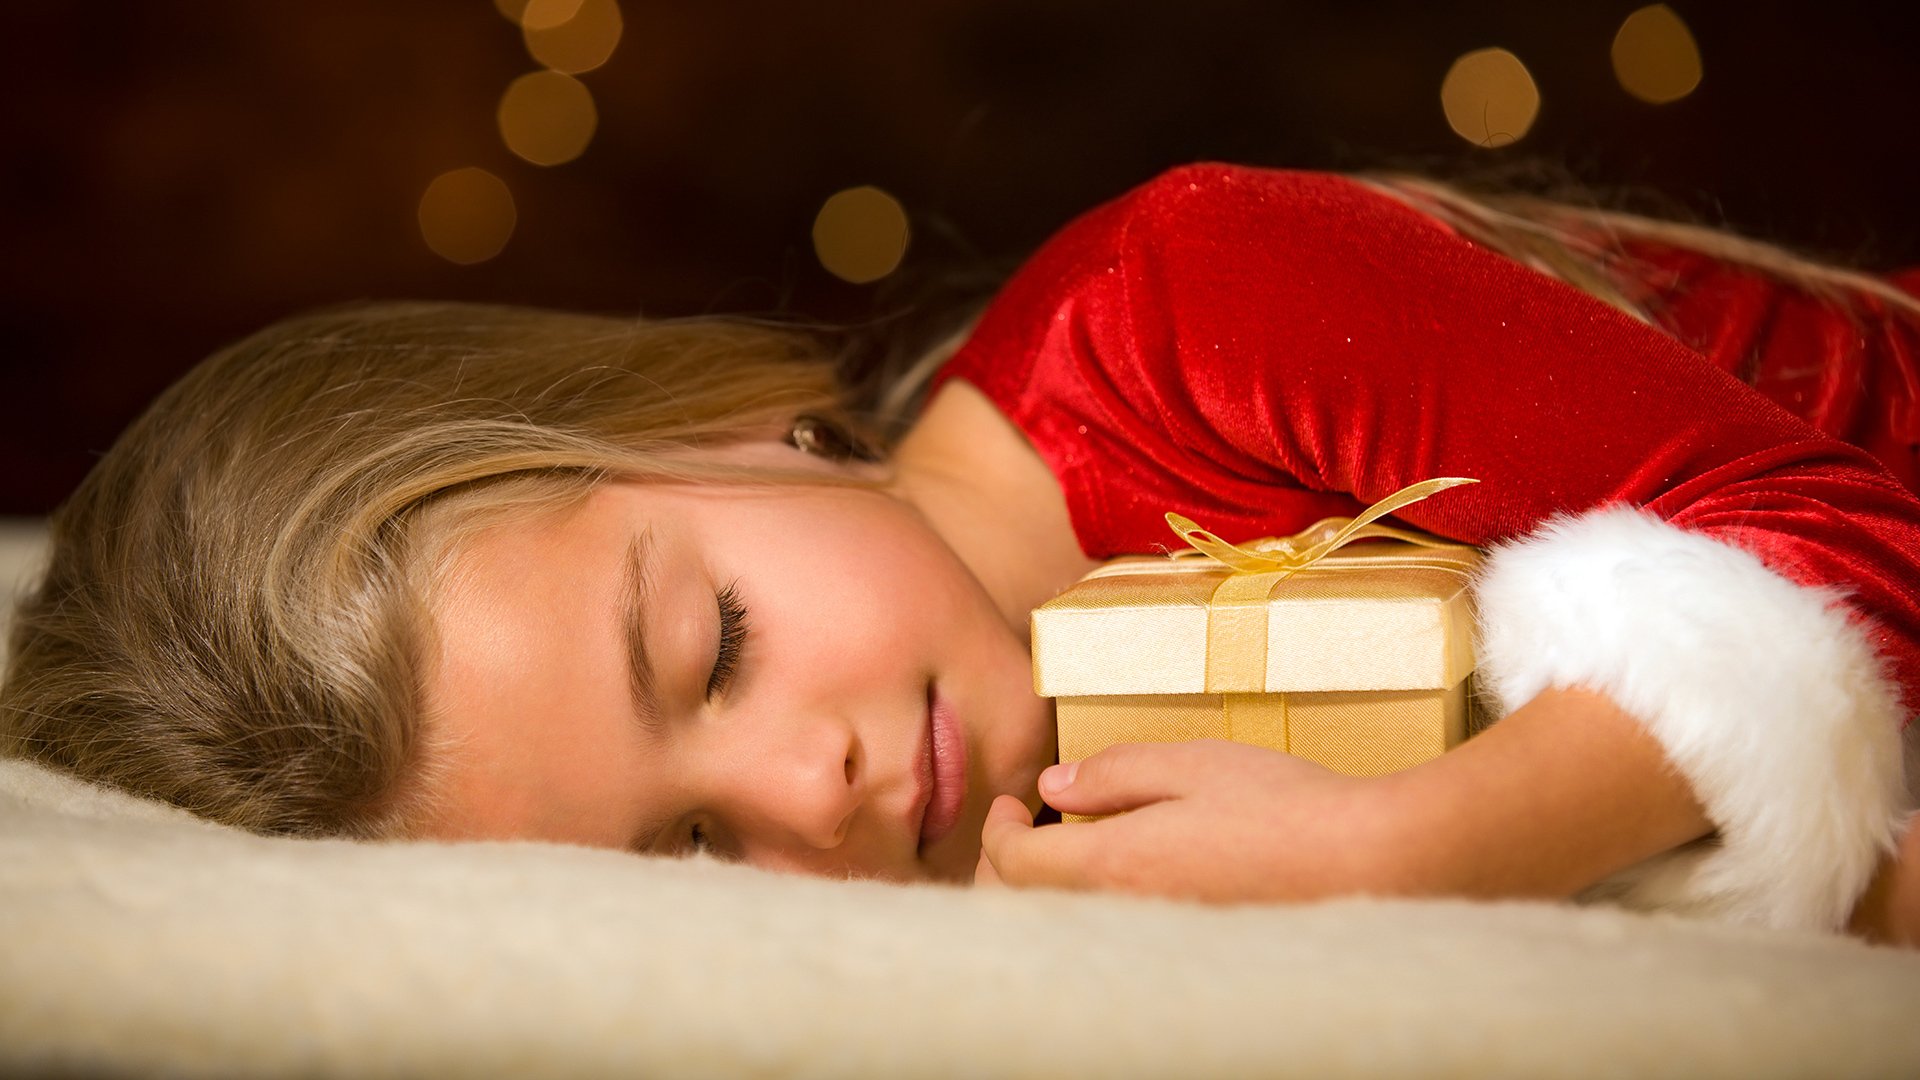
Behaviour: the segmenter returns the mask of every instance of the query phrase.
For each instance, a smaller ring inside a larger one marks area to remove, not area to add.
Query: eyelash
[[[734,582],[717,594],[721,631],[716,658],[707,686],[707,696],[709,700],[723,693],[735,675],[748,630],[747,611]]]

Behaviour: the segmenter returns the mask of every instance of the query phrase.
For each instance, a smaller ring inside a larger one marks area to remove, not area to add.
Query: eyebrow
[[[651,737],[660,734],[662,724],[655,675],[645,636],[644,616],[656,599],[651,561],[652,551],[650,526],[633,538],[627,548],[624,563],[622,598],[620,609],[628,658],[629,689],[635,715],[644,732]]]

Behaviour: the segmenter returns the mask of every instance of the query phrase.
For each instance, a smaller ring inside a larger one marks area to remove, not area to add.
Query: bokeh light
[[[816,217],[812,231],[813,246],[822,265],[838,278],[857,284],[873,282],[895,271],[904,256],[910,239],[907,215],[897,199],[876,187],[864,186],[841,191],[827,199]]]
[[[532,18],[546,18],[540,8],[547,0],[531,0],[526,7],[523,35],[529,53],[540,63],[556,71],[577,74],[592,70],[606,63],[618,44],[623,31],[623,20],[616,0],[579,0],[577,11],[562,22],[549,26],[537,27],[531,24]]]
[[[544,70],[517,77],[503,94],[496,114],[502,139],[512,152],[533,164],[551,166],[574,160],[585,150],[597,127],[597,114],[591,93],[579,80],[558,72]]]
[[[517,25],[521,22],[524,11],[528,4],[528,0],[494,0],[495,6],[501,15]]]
[[[573,19],[582,6],[583,0],[529,0],[524,5],[519,22],[526,29],[543,30],[555,28]]]
[[[1641,8],[1629,15],[1618,30],[1611,47],[1612,64],[1620,84],[1631,95],[1653,104],[1665,104],[1687,96],[1699,85],[1703,73],[1701,56],[1690,30],[1678,14],[1664,3]]]
[[[1533,78],[1516,55],[1502,48],[1485,48],[1460,56],[1447,72],[1441,88],[1441,102],[1448,124],[1464,139],[1485,149],[1509,145],[1523,138],[1537,118],[1541,98]]]
[[[485,169],[470,167],[448,171],[431,182],[420,200],[418,215],[422,238],[432,251],[451,262],[466,265],[490,260],[503,249],[515,228],[516,214],[513,198],[505,183]]]

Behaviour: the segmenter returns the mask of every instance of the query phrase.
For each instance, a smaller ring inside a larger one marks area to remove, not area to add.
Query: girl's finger
[[[1003,796],[991,807],[982,836],[982,858],[990,866],[996,881],[1011,886],[1046,886],[1081,889],[1112,883],[1102,876],[1103,855],[1112,850],[1106,834],[1095,824],[1052,825],[1034,829],[1024,806],[1010,796]],[[1003,808],[1000,800],[1009,802],[1012,806]]]
[[[981,854],[976,866],[974,881],[975,886],[1002,886],[1006,884],[992,860],[988,836],[1002,836],[1022,830],[1032,832],[1032,819],[1025,806],[1019,799],[1009,795],[1001,795],[995,799],[983,824]]]
[[[1039,776],[1039,791],[1048,804],[1067,813],[1098,815],[1118,813],[1180,796],[1191,790],[1193,768],[1205,751],[1198,743],[1142,743],[1113,745],[1079,762],[1051,766]]]
[[[1004,883],[995,870],[983,844],[982,852],[976,866],[973,882],[975,887],[1005,887]]]
[[[983,848],[988,834],[998,831],[1015,830],[1031,830],[1033,820],[1032,815],[1021,800],[1011,795],[1003,794],[996,797],[990,806],[988,814],[983,824]]]

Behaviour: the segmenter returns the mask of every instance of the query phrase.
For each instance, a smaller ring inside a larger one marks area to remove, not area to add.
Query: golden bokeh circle
[[[511,236],[517,219],[514,202],[505,182],[483,168],[469,167],[442,173],[429,184],[420,201],[417,214],[422,237],[431,251],[453,263],[468,265],[483,262],[499,254]]]
[[[597,127],[597,112],[590,91],[576,78],[549,69],[516,77],[503,94],[497,110],[497,120],[503,141],[512,152],[533,164],[551,166],[574,160],[586,149]]]
[[[569,74],[578,74],[601,67],[612,55],[623,33],[623,20],[616,0],[580,0],[577,11],[565,21],[553,26],[539,27],[522,24],[523,38],[531,56],[546,67]],[[534,0],[528,6],[528,14],[536,14],[534,4],[543,0]]]
[[[911,239],[907,216],[899,200],[877,187],[862,186],[838,192],[826,200],[817,215],[812,228],[812,238],[817,258],[830,273],[851,283],[864,284],[884,278],[900,265]]]
[[[574,18],[582,6],[584,0],[526,0],[519,21],[524,28],[538,30],[548,30],[562,25]]]
[[[1687,96],[1699,85],[1703,73],[1701,56],[1696,41],[1680,16],[1664,3],[1636,9],[1622,24],[1612,42],[1611,57],[1614,71],[1622,87],[1635,97],[1653,104],[1666,104]]]
[[[524,11],[528,4],[529,0],[494,0],[495,7],[502,16],[517,25],[521,23]]]
[[[1453,63],[1443,81],[1440,94],[1444,114],[1451,128],[1464,139],[1485,149],[1509,145],[1523,138],[1537,118],[1541,102],[1537,86],[1523,63],[1510,51],[1499,48],[1486,48],[1464,54]]]

